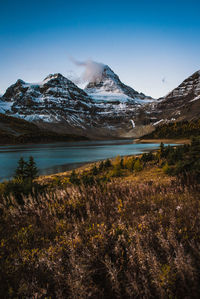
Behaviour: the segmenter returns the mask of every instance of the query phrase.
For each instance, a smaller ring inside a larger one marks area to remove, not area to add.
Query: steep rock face
[[[141,112],[141,108],[153,99],[147,97],[122,83],[119,78],[108,66],[104,66],[102,70],[94,80],[88,84],[85,90],[80,89],[71,81],[59,74],[48,75],[42,82],[32,84],[19,80],[7,89],[0,101],[0,112],[4,113],[30,121],[37,123],[41,127],[63,133],[74,133],[94,137],[119,137],[135,135],[135,121],[142,125],[144,123],[140,120]]]
[[[0,99],[0,113],[4,113],[36,123],[41,127],[61,133],[77,134],[87,136],[94,138],[117,137],[138,137],[153,130],[156,126],[165,122],[196,119],[200,117],[200,71],[196,72],[182,83],[165,97],[155,100],[138,92],[122,83],[117,75],[107,65],[103,65],[101,72],[87,84],[85,90],[80,89],[71,81],[59,74],[48,75],[42,82],[32,84],[19,80],[7,89],[5,93]]]
[[[55,129],[59,127],[62,124],[61,128],[75,128],[84,129],[88,126],[92,126],[90,114],[92,110],[92,103],[90,98],[83,90],[79,88],[71,81],[60,74],[48,75],[42,82],[32,84],[19,80],[7,89],[1,100],[0,108],[10,115],[30,121],[46,124],[47,128],[51,123],[55,124]]]
[[[90,94],[94,94],[103,92],[106,93],[106,92],[112,94],[122,94],[134,99],[139,99],[143,100],[148,99],[153,99],[150,97],[146,97],[143,93],[139,93],[132,88],[122,83],[119,78],[112,70],[108,65],[104,65],[102,68],[102,72],[99,73],[92,81],[88,83],[85,89],[86,92]]]
[[[173,120],[189,120],[200,117],[200,71],[198,71],[186,79],[176,88],[163,98],[160,99],[156,108],[158,112],[160,111],[162,115],[162,119],[167,117]]]
[[[132,88],[122,83],[117,75],[113,72],[109,66],[103,64],[101,72],[90,81],[86,86],[85,91],[93,100],[93,105],[96,111],[96,115],[97,123],[101,123],[101,126],[110,130],[117,131],[117,134],[121,136],[132,136],[136,130],[133,130],[136,122],[137,125],[142,125],[143,122],[141,121],[140,116],[145,106],[150,102],[155,102],[152,98],[145,95],[136,91]]]

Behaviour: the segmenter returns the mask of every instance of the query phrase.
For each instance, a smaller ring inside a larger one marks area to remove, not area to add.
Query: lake
[[[96,161],[114,157],[118,155],[122,156],[138,154],[159,148],[159,144],[149,143],[151,144],[134,144],[132,139],[130,140],[117,140],[95,141],[64,142],[45,144],[37,144],[15,145],[0,146],[0,181],[11,178],[14,174],[19,159],[22,157],[26,160],[31,156],[33,156],[39,170],[39,175],[44,175],[56,173],[76,168],[77,167],[84,163]]]

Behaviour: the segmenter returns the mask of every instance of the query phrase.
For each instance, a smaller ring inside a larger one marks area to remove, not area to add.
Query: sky
[[[94,1],[86,0],[82,1],[78,0],[69,1],[65,0],[36,0],[32,1],[14,0],[0,0],[0,94],[4,93],[7,87],[16,82],[19,78],[27,82],[36,82],[41,81],[50,73],[61,73],[70,79],[80,75],[84,70],[80,67],[74,65],[70,57],[82,61],[89,59],[109,65],[120,78],[122,82],[132,87],[136,90],[156,98],[163,96],[176,87],[186,78],[196,71],[200,69],[200,0],[194,0],[166,0],[129,0],[108,0]]]

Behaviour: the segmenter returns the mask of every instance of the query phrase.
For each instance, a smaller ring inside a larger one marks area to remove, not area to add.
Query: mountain
[[[153,131],[160,124],[177,121],[191,120],[200,118],[200,70],[185,80],[176,88],[166,96],[157,100],[138,92],[121,82],[118,76],[114,73],[110,67],[106,65],[102,65],[101,71],[89,81],[85,89],[82,90],[71,81],[58,73],[49,75],[41,83],[27,83],[22,80],[19,80],[8,88],[5,93],[0,99],[0,113],[2,113],[29,121],[34,123],[42,129],[52,131],[63,134],[69,133],[94,138],[139,137]]]
[[[103,65],[101,70],[87,85],[84,90],[93,100],[93,106],[95,107],[97,123],[100,123],[102,128],[108,131],[109,128],[111,134],[115,134],[118,136],[127,137],[132,136],[136,133],[135,126],[135,122],[139,126],[138,129],[143,125],[142,116],[144,107],[149,103],[156,101],[150,97],[136,91],[132,88],[128,86],[121,82],[119,78],[108,65]]]
[[[47,130],[41,129],[35,124],[22,119],[17,118],[9,116],[5,114],[0,113],[0,144],[5,144],[28,143],[46,142],[63,141],[68,141],[85,140],[86,138],[82,136],[79,136],[71,134],[61,134]]]
[[[91,126],[90,122],[91,120],[90,114],[92,107],[91,99],[89,97],[83,90],[77,87],[74,83],[58,73],[58,74],[49,75],[41,83],[27,83],[22,80],[19,80],[8,88],[3,96],[2,96],[0,104],[0,112],[5,112],[12,116],[18,117],[38,124],[42,127],[50,128],[55,131],[68,132],[75,131],[74,128],[81,132],[84,129]]]
[[[161,118],[170,120],[175,121],[189,120],[196,119],[200,118],[200,71],[197,71],[186,79],[176,88],[169,93],[164,97],[159,100],[156,106],[157,113],[159,113]]]
[[[40,83],[27,83],[20,79],[14,84],[10,86],[0,100],[0,112],[36,123],[39,127],[62,133],[70,133],[88,136],[93,138],[104,137],[125,137],[133,133],[134,120],[139,114],[138,110],[149,101],[153,101],[152,98],[148,97],[143,94],[138,92],[122,83],[119,78],[108,66],[104,66],[101,73],[96,77],[95,81],[91,81],[83,91],[72,82],[60,74],[52,74],[48,76]]]
[[[144,95],[143,93],[139,93],[132,88],[122,83],[119,78],[112,70],[108,65],[103,65],[102,70],[102,71],[98,73],[98,75],[94,77],[94,79],[89,82],[86,87],[85,90],[88,94],[95,95],[97,94],[97,97],[101,95],[111,95],[113,94],[115,96],[119,95],[123,95],[122,99],[122,101],[126,95],[128,100],[129,99],[131,98],[136,100],[152,100],[152,98]]]

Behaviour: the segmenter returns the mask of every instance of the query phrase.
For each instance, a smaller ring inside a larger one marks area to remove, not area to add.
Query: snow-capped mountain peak
[[[101,94],[108,97],[109,97],[113,100],[113,96],[117,96],[117,100],[119,100],[121,95],[121,97],[123,102],[124,102],[124,97],[126,97],[130,102],[130,99],[139,100],[152,100],[152,98],[144,95],[143,93],[140,93],[136,91],[132,88],[122,83],[120,79],[108,65],[103,65],[102,63],[102,67],[98,72],[90,81],[87,85],[85,89],[86,92],[95,99],[95,95],[96,93],[98,99]]]
[[[162,111],[162,118],[167,118],[165,117],[169,115],[176,120],[187,120],[199,117],[200,105],[200,70],[194,73],[183,81],[179,86],[174,89],[159,101],[157,107],[156,106],[157,111]]]
[[[121,87],[121,82],[118,76],[112,71],[110,67],[106,65],[102,65],[102,69],[101,67],[96,74],[95,74],[87,85],[85,89],[87,92],[92,93],[97,91],[98,90],[102,90],[102,91],[119,93],[122,92]]]
[[[0,105],[0,112],[4,113],[30,121],[34,121],[36,122],[40,121],[48,123],[56,123],[67,122],[67,124],[83,128],[82,119],[87,119],[87,122],[90,122],[87,118],[91,108],[91,100],[88,95],[71,81],[59,73],[48,75],[42,82],[36,83],[27,83],[20,79],[14,84],[9,87],[1,98]],[[73,113],[73,117],[69,116]]]
[[[196,95],[196,96],[200,94],[200,70],[198,71],[197,71],[187,78],[176,88],[171,92],[167,94],[166,98],[181,97],[186,96],[192,94]]]
[[[43,128],[48,128],[57,132],[74,133],[93,137],[102,136],[121,136],[125,137],[142,135],[153,127],[167,121],[191,119],[199,117],[200,105],[200,71],[196,72],[185,80],[175,89],[165,97],[155,101],[150,97],[138,92],[121,82],[120,78],[115,74],[109,66],[101,64],[97,64],[94,72],[89,73],[89,82],[84,91],[71,81],[59,73],[48,75],[43,81],[36,83],[28,83],[20,79],[8,88],[5,93],[0,99],[0,113],[4,113],[36,123]]]
[[[54,82],[58,83],[58,82],[67,84],[71,84],[72,82],[61,74],[60,73],[57,73],[53,74],[49,74],[42,82],[42,84],[51,83],[49,82]]]

